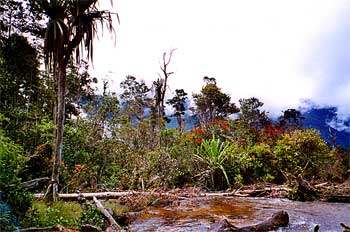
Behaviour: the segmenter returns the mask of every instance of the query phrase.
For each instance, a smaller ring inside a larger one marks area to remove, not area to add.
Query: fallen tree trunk
[[[106,217],[110,225],[112,231],[121,231],[121,227],[119,225],[115,220],[113,217],[103,205],[94,195],[93,199],[98,209],[100,209],[102,214]]]
[[[215,197],[228,196],[247,197],[254,197],[262,195],[266,195],[267,193],[276,192],[288,192],[292,189],[284,186],[282,187],[269,187],[254,189],[238,190],[230,192],[216,193],[215,192],[211,193],[203,193],[199,195],[202,196]]]
[[[66,200],[73,199],[71,200],[77,199],[80,197],[91,199],[94,197],[109,199],[123,197],[121,196],[125,196],[138,193],[139,192],[131,191],[126,191],[122,192],[106,192],[88,193],[69,193],[63,194],[65,193],[59,193],[58,196],[61,199],[68,199]],[[43,198],[45,194],[41,193],[37,193],[39,194],[34,194],[34,197],[37,198]]]
[[[330,202],[348,203],[350,203],[350,195],[328,195],[324,197],[325,199],[325,201]]]
[[[141,194],[146,195],[157,196],[161,197],[162,196],[173,197],[177,199],[188,199],[188,197],[182,197],[175,194],[166,193],[148,192],[128,191],[125,191],[121,192],[107,192],[87,193],[59,193],[58,196],[60,199],[69,200],[77,200],[80,198],[92,199],[94,197],[106,199],[114,199],[125,196]],[[42,198],[46,195],[42,193],[34,194],[35,199],[36,198]]]
[[[272,215],[272,217],[258,224],[244,227],[238,227],[229,223],[227,219],[225,218],[220,220],[216,222],[210,227],[209,231],[212,232],[251,232],[255,231],[258,232],[262,232],[274,230],[278,229],[280,227],[284,227],[288,225],[289,223],[289,216],[287,212],[285,211],[278,211]]]
[[[35,227],[20,229],[21,232],[77,232],[77,230],[69,229],[66,228],[62,226],[58,225],[54,226],[46,227]]]
[[[20,186],[30,189],[35,189],[46,184],[50,181],[50,178],[48,177],[40,177],[42,178],[37,178],[29,181],[20,183]]]

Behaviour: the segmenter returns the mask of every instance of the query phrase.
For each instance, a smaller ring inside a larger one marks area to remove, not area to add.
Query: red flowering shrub
[[[189,139],[195,143],[196,144],[200,144],[206,139],[211,139],[214,137],[222,139],[220,140],[225,140],[230,136],[231,130],[229,123],[229,121],[221,120],[215,120],[206,124],[205,126],[201,127],[195,127],[191,132],[189,135]]]

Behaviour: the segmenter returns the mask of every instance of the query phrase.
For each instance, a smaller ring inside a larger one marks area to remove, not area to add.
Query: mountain
[[[303,128],[308,129],[315,129],[319,131],[322,137],[329,145],[333,145],[333,141],[332,137],[336,139],[336,144],[341,146],[345,148],[350,148],[350,117],[346,120],[342,120],[338,119],[337,111],[337,107],[325,107],[321,108],[317,107],[309,107],[307,110],[303,109],[302,111],[302,115],[305,119],[303,121]],[[189,130],[193,128],[196,123],[198,123],[194,118],[186,115],[185,118],[185,130]],[[168,128],[177,128],[177,122],[175,118],[172,118],[170,123],[166,124]]]
[[[324,107],[322,108],[311,108],[306,111],[302,113],[302,116],[306,118],[303,120],[303,127],[308,129],[313,128],[320,131],[322,137],[326,142],[333,146],[332,136],[335,136],[337,145],[339,145],[345,148],[350,148],[350,117],[346,120],[340,120],[337,115],[337,107]]]

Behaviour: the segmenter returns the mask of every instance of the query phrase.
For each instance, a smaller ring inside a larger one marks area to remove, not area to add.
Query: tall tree
[[[183,127],[183,125],[182,121],[183,121],[182,117],[185,113],[186,107],[186,102],[188,98],[187,96],[188,94],[182,89],[176,89],[175,92],[175,96],[167,101],[167,104],[171,105],[174,108],[174,112],[172,116],[176,117],[177,119],[178,127],[179,131],[182,131]]]
[[[44,34],[42,19],[39,13],[30,3],[30,2],[35,0],[0,0],[0,40],[3,38],[9,38],[13,33],[18,34],[28,33],[34,36],[31,42],[34,42],[36,36],[37,37],[42,38]]]
[[[173,53],[176,49],[172,49],[170,52],[168,58],[166,52],[163,53],[163,62],[161,66],[162,76],[160,76],[155,82],[154,80],[153,86],[155,94],[155,109],[157,112],[157,121],[158,129],[161,129],[164,125],[164,120],[166,120],[165,114],[164,109],[165,111],[165,98],[166,92],[168,85],[167,87],[168,78],[175,72],[172,72],[168,71],[168,66],[170,63]]]
[[[38,143],[38,133],[34,132],[35,125],[38,123],[39,118],[46,114],[47,110],[47,101],[44,92],[46,88],[39,70],[40,63],[38,54],[35,48],[30,44],[26,38],[17,34],[11,34],[9,38],[4,38],[2,46],[0,46],[0,112],[6,117],[10,119],[6,125],[6,129],[7,134],[10,138],[23,146],[28,152],[33,152]]]
[[[259,139],[260,133],[271,123],[265,111],[260,108],[265,104],[255,97],[244,99],[239,99],[240,109],[239,116],[235,123],[235,133],[238,140],[239,141],[247,145],[252,145],[256,143]]]
[[[202,88],[200,94],[193,94],[194,101],[196,106],[195,112],[201,124],[204,125],[211,121],[225,118],[231,114],[239,112],[239,110],[234,103],[230,103],[231,99],[229,95],[222,92],[220,88],[217,86],[216,79],[212,78],[204,77],[203,80],[207,83]]]
[[[86,105],[95,98],[95,89],[92,84],[96,84],[98,82],[96,78],[94,78],[89,74],[88,70],[89,66],[87,61],[82,60],[77,64],[70,60],[67,70],[67,80],[66,103],[66,107],[65,118],[72,118],[72,116],[79,117],[80,114],[85,105]]]
[[[47,69],[52,72],[55,77],[57,84],[57,102],[55,124],[56,122],[56,136],[54,160],[54,164],[52,178],[52,182],[53,200],[57,200],[60,169],[62,157],[62,148],[65,110],[66,78],[67,66],[70,60],[74,58],[77,63],[80,59],[81,53],[81,48],[85,49],[88,54],[88,58],[92,60],[93,54],[93,40],[97,31],[97,20],[103,24],[106,23],[109,31],[113,32],[112,20],[111,13],[107,11],[99,11],[96,5],[98,0],[40,0],[35,2],[43,9],[44,13],[48,18],[48,22],[46,28],[44,51],[46,59],[45,61]]]
[[[283,117],[282,115],[279,119],[282,126],[284,126],[284,128],[288,130],[299,129],[301,128],[303,124],[303,119],[304,121],[305,117],[303,117],[300,111],[295,109],[288,109],[284,111],[283,112]]]
[[[121,101],[123,108],[124,113],[125,113],[130,121],[135,123],[143,120],[145,116],[145,112],[148,107],[148,110],[151,106],[152,99],[148,95],[151,89],[146,85],[144,81],[137,81],[135,77],[128,75],[125,80],[120,83],[120,87],[125,91],[120,95]]]

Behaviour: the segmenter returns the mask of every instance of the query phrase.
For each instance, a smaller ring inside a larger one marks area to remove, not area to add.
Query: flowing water
[[[176,202],[170,206],[164,207],[150,207],[134,222],[130,226],[131,231],[165,231],[169,232],[178,231],[207,231],[212,223],[224,216],[233,224],[237,226],[242,226],[254,224],[261,222],[269,217],[275,212],[280,210],[284,210],[288,212],[290,221],[289,226],[285,228],[281,228],[277,231],[295,232],[308,231],[312,231],[316,224],[320,225],[320,231],[325,231],[329,232],[336,231],[342,231],[341,222],[350,225],[350,204],[338,203],[312,202],[299,202],[282,199],[254,198],[217,197],[215,198],[199,198],[188,200],[183,200]]]

